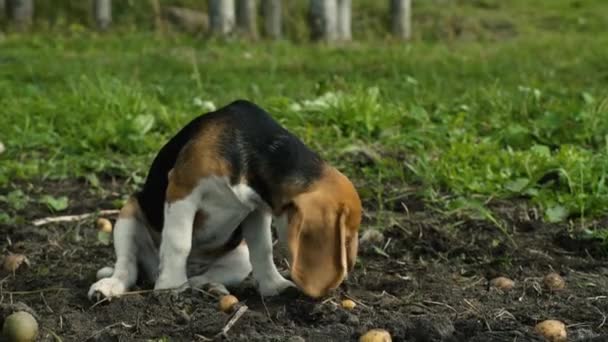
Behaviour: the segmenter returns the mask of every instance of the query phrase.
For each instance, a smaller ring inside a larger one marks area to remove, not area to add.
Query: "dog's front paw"
[[[289,288],[296,288],[296,286],[293,282],[282,277],[266,282],[259,284],[259,291],[261,295],[267,297],[279,295]]]
[[[105,298],[111,299],[112,297],[116,297],[121,295],[126,292],[126,287],[123,282],[116,278],[103,278],[98,281],[91,286],[88,292],[88,298],[91,300],[96,300],[98,301]]]

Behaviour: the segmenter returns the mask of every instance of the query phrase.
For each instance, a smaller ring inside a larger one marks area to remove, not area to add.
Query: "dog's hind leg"
[[[239,284],[251,273],[252,267],[249,260],[249,251],[246,244],[242,243],[231,251],[214,261],[210,266],[207,271],[200,275],[194,276],[188,279],[190,286],[194,288],[201,288],[207,285],[211,285],[222,292],[227,292],[224,286],[235,286]]]
[[[138,263],[138,275],[140,280],[142,276],[145,276],[145,280],[153,283],[156,279],[158,275],[158,267],[159,263],[158,250],[153,241],[150,235],[143,232],[142,233],[138,230],[136,241],[137,245]],[[114,272],[114,267],[107,266],[98,270],[96,274],[97,281],[104,278],[110,278]]]
[[[142,234],[148,234],[144,224],[133,214],[135,203],[131,202],[124,206],[114,228],[113,235],[116,260],[113,270],[110,268],[104,268],[98,271],[98,277],[103,276],[107,276],[110,270],[112,271],[111,276],[100,279],[91,286],[88,292],[88,297],[91,299],[103,297],[113,297],[118,296],[129,290],[137,281],[138,271],[138,241],[142,239]]]

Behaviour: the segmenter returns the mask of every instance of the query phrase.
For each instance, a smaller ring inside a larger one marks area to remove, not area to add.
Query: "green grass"
[[[141,182],[157,149],[186,122],[206,110],[207,100],[219,107],[237,98],[251,99],[269,110],[278,120],[356,179],[364,200],[382,207],[385,199],[413,189],[433,203],[450,208],[483,203],[493,198],[525,197],[540,208],[546,220],[558,222],[570,218],[604,216],[608,208],[608,188],[605,181],[608,162],[608,50],[607,23],[596,14],[608,10],[605,1],[538,1],[541,11],[535,11],[524,1],[514,1],[497,9],[466,5],[445,8],[421,7],[420,30],[412,44],[402,44],[385,39],[366,39],[341,48],[307,44],[200,40],[178,34],[160,38],[149,32],[138,31],[100,36],[79,26],[61,34],[8,35],[0,44],[0,139],[8,149],[0,158],[0,186],[10,190],[17,181],[86,177],[93,182],[96,177],[111,175],[129,178],[136,184]],[[352,145],[369,147],[382,155],[380,162],[362,167],[354,165],[343,151]],[[445,24],[460,17],[466,34],[445,36]],[[501,23],[515,33],[507,37],[501,30],[483,22]]]

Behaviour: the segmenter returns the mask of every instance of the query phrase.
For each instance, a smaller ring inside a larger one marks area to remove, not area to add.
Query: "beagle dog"
[[[299,139],[277,123],[266,111],[251,102],[238,100],[222,108],[195,118],[163,146],[153,161],[143,188],[132,196],[120,211],[113,234],[116,261],[114,267],[104,267],[96,273],[98,280],[88,290],[89,299],[119,296],[130,289],[141,276],[155,284],[154,289],[175,289],[185,287],[200,287],[210,283],[231,286],[239,284],[251,273],[262,296],[277,295],[287,288],[295,286],[310,297],[319,298],[339,286],[354,266],[358,249],[358,233],[362,212],[362,205],[356,189],[347,177],[326,162]],[[281,275],[274,264],[271,224],[274,219],[280,245],[288,251],[291,281]]]

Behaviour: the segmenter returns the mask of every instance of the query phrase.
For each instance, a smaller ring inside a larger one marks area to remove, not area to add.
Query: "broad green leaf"
[[[15,190],[4,196],[0,196],[0,202],[4,202],[8,204],[12,209],[16,210],[20,210],[25,208],[29,202],[29,198],[24,194],[22,190]]]
[[[505,184],[505,189],[506,189],[513,192],[519,193],[523,191],[528,184],[530,179],[526,178],[518,178]]]
[[[85,175],[86,180],[88,181],[91,186],[95,188],[99,188],[100,186],[100,182],[97,176],[93,173],[89,173]]]
[[[54,211],[60,211],[64,210],[68,208],[68,199],[66,196],[62,196],[57,198],[49,195],[44,195],[41,199],[40,201],[45,204],[51,209]]]
[[[545,212],[545,216],[546,214],[547,221],[554,223],[560,222],[564,220],[568,215],[569,214],[568,209],[563,206],[559,205],[555,205],[557,206],[549,207]]]
[[[595,102],[595,100],[593,96],[589,93],[588,92],[584,92],[581,94],[583,99],[586,104],[591,104]]]

